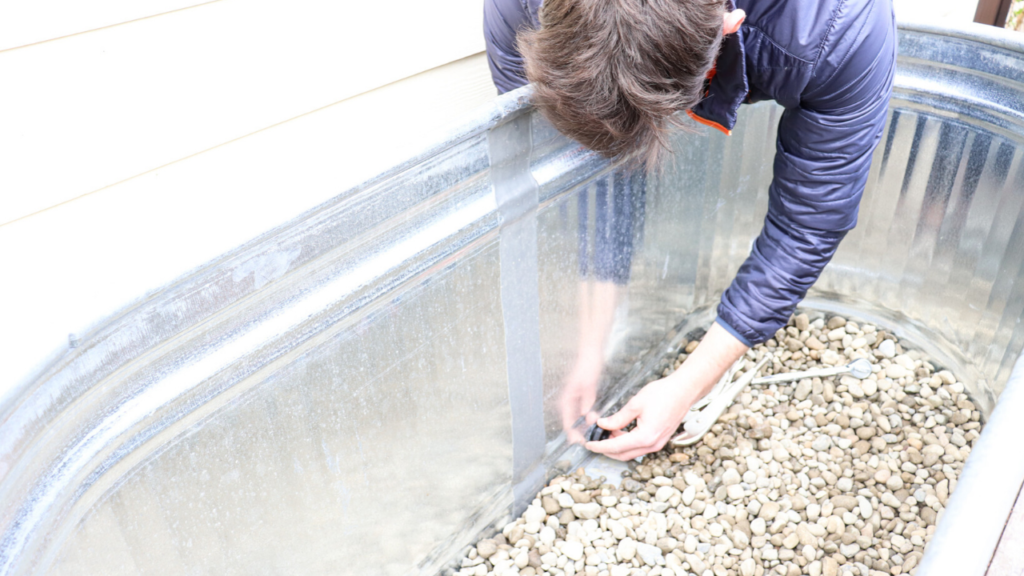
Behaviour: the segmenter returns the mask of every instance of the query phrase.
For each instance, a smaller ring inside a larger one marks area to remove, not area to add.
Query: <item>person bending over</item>
[[[771,99],[782,105],[767,216],[750,254],[721,298],[716,320],[695,352],[671,375],[646,385],[617,413],[596,422],[613,433],[609,440],[586,443],[587,449],[625,461],[663,448],[691,406],[709,391],[729,367],[752,346],[768,339],[782,326],[833,255],[846,233],[856,225],[858,206],[886,118],[896,59],[896,30],[891,0],[738,0],[735,6],[730,0],[545,0],[485,0],[484,23],[488,60],[495,85],[501,93],[532,82],[534,104],[561,133],[608,157],[631,156],[653,167],[666,147],[668,127],[680,123],[684,110],[692,120],[729,134],[735,125],[740,104]],[[575,402],[573,409],[593,420],[591,395],[586,402]],[[638,425],[629,432],[621,430],[635,419]]]

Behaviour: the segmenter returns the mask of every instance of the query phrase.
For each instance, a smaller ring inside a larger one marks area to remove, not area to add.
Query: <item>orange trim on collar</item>
[[[712,127],[717,129],[727,135],[731,135],[731,131],[720,124],[716,122],[697,116],[692,110],[687,110],[687,113],[691,119],[703,125]]]

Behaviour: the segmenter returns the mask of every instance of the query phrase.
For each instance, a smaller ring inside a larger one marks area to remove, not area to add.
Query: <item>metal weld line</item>
[[[537,231],[538,184],[530,172],[530,158],[532,150],[531,122],[529,113],[521,113],[488,132],[488,142],[491,177],[501,224],[499,246],[501,299],[505,333],[507,372],[512,423],[513,463],[512,477],[515,516],[524,510],[544,481],[544,470],[541,464],[545,451],[541,350],[540,346]]]

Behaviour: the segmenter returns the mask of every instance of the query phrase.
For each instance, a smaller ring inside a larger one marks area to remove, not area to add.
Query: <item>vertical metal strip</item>
[[[488,138],[491,177],[501,222],[499,243],[501,299],[505,333],[507,371],[512,419],[514,514],[519,515],[531,501],[544,480],[544,470],[540,464],[545,454],[545,438],[543,412],[543,392],[539,318],[537,226],[538,186],[530,171],[530,158],[532,150],[531,118],[529,113],[522,113],[489,131]]]

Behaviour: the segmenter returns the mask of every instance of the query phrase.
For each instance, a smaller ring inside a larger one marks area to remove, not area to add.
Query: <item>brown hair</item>
[[[668,125],[676,123],[673,114],[693,107],[700,101],[706,76],[711,69],[721,43],[725,0],[545,0],[541,13],[541,29],[520,34],[519,46],[525,60],[527,77],[535,86],[534,103],[559,131],[607,157],[636,153],[640,160],[653,165],[661,149],[668,147],[665,135]]]

